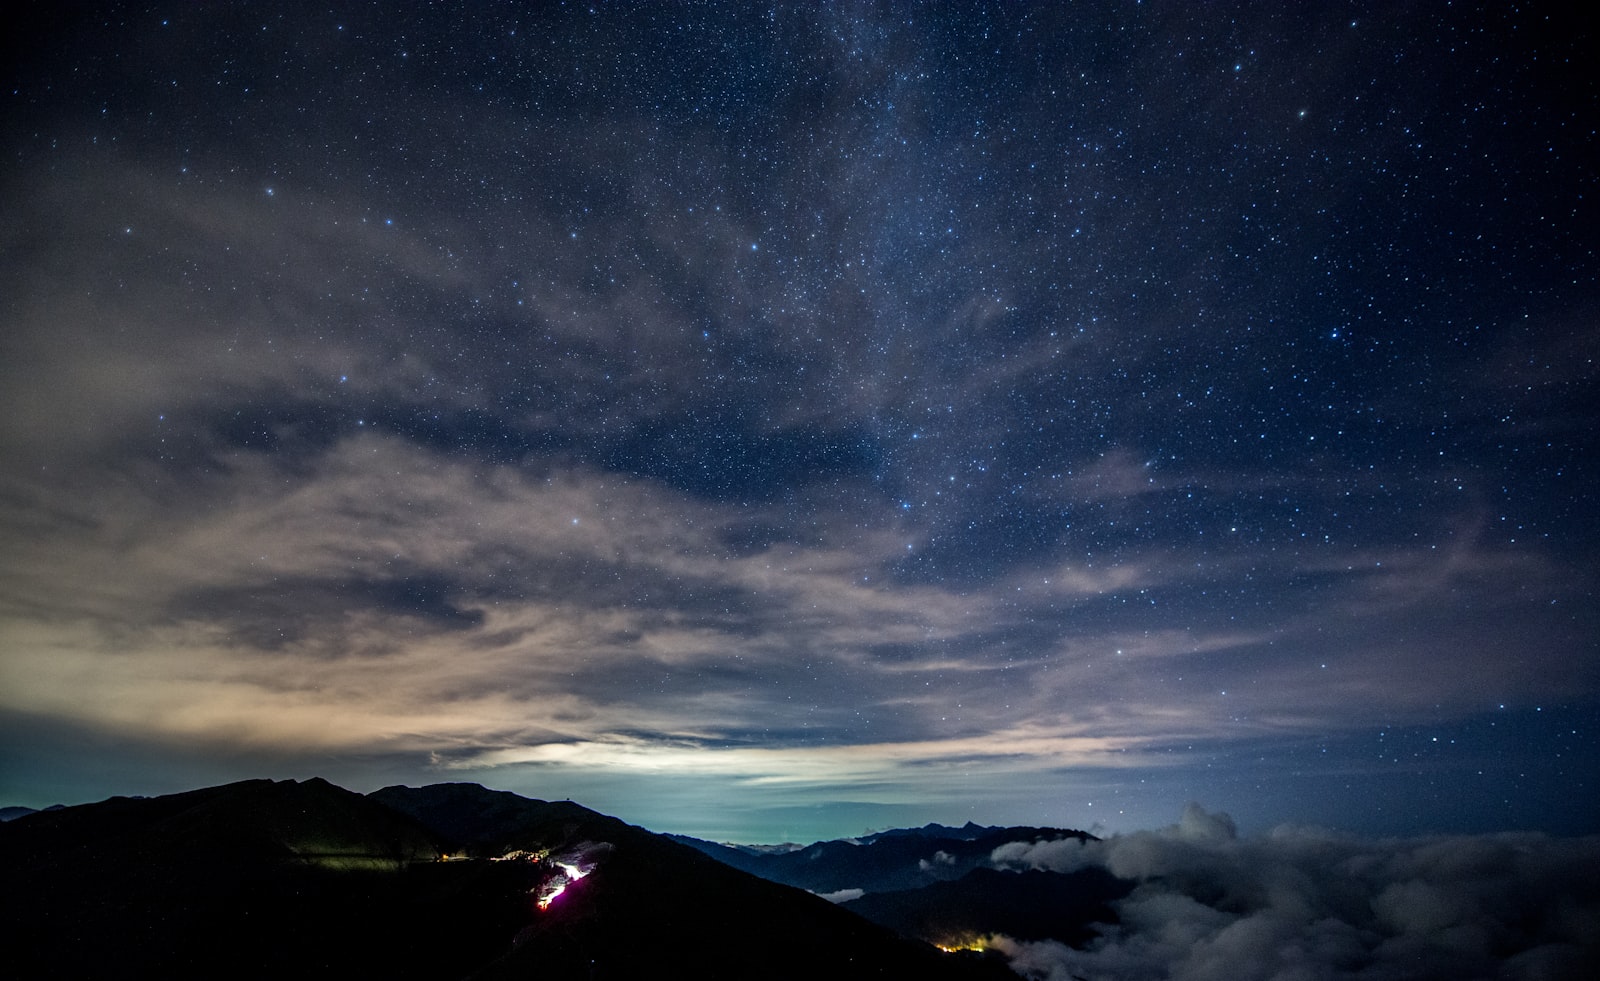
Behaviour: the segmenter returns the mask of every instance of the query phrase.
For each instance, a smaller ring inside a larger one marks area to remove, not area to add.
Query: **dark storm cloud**
[[[1599,952],[1600,890],[1581,870],[1600,858],[1600,839],[1517,834],[1373,840],[1286,825],[1260,837],[1238,838],[1232,819],[1189,804],[1179,824],[1158,832],[1143,832],[1097,841],[1018,842],[998,847],[991,858],[1000,867],[1073,871],[1095,865],[1138,884],[1129,897],[1113,902],[1121,921],[1079,951],[1051,941],[1028,943],[999,937],[995,942],[1021,976],[1041,981],[1164,978],[1186,981],[1204,979],[1578,977]]]

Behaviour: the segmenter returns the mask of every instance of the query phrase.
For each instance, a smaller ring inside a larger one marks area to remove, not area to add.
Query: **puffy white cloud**
[[[935,851],[931,859],[919,859],[918,866],[923,872],[933,872],[941,866],[949,867],[954,866],[956,861],[955,856],[943,850]]]
[[[1600,837],[1554,838],[1534,833],[1368,840],[1315,829],[1284,827],[1260,837],[1238,838],[1231,817],[1190,804],[1177,826],[1097,841],[1015,842],[1000,847],[991,855],[995,865],[1070,871],[1096,864],[1139,883],[1116,907],[1122,920],[1081,951],[1056,943],[995,938],[1019,975],[1038,981],[1171,979],[1175,981],[1309,981],[1499,977],[1555,979],[1583,977],[1586,967],[1600,961],[1600,884],[1584,870],[1600,867]]]
[[[1065,838],[1038,842],[1012,842],[996,848],[990,856],[996,866],[1039,869],[1070,873],[1086,866],[1103,863],[1100,843],[1077,838]]]

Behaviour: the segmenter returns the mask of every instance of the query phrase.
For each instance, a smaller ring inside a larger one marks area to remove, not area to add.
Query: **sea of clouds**
[[[1600,977],[1600,910],[1600,836],[1564,839],[1529,833],[1368,840],[1319,829],[1282,827],[1259,837],[1239,837],[1231,817],[1190,804],[1176,826],[1086,842],[1075,839],[1004,844],[991,854],[999,868],[1069,871],[1098,865],[1139,885],[1115,905],[1121,920],[1080,951],[1052,941],[1024,942],[1003,936],[990,939],[1021,976],[1038,981],[1171,979],[1175,981],[1418,981],[1422,979],[1572,979]]]

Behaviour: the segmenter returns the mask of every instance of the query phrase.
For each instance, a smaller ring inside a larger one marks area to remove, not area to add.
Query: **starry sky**
[[[6,43],[0,150],[0,802],[39,806],[257,777],[325,776],[355,790],[457,779],[585,804],[651,827],[732,840],[809,840],[931,820],[1051,824],[1114,831],[1163,824],[1190,799],[1230,812],[1246,830],[1288,820],[1376,833],[1600,829],[1600,604],[1596,604],[1600,193],[1593,31],[1544,4],[1096,2],[1073,4],[91,4],[34,4]]]

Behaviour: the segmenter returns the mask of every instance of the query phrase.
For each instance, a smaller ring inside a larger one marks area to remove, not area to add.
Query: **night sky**
[[[262,777],[326,777],[353,789],[459,780],[582,803],[650,827],[733,840],[811,840],[924,821],[1051,824],[1114,832],[1166,823],[1193,799],[1255,830],[1286,820],[1368,833],[1600,830],[1600,501],[1600,302],[1597,38],[1547,5],[1121,3],[1065,5],[292,4],[32,5],[5,41],[0,225],[0,802],[39,806]]]

